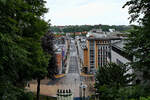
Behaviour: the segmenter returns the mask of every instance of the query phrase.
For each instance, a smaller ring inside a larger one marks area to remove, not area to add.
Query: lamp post
[[[82,83],[80,85],[80,96],[81,100],[86,100],[86,91],[87,85]]]
[[[79,91],[81,92],[79,92],[80,98],[82,100],[82,81],[79,87]]]
[[[83,85],[83,100],[86,100],[86,90],[87,86],[85,85]]]

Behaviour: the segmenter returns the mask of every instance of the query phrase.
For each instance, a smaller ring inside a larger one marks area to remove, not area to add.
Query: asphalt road
[[[43,85],[43,87],[41,87],[41,89],[42,93],[48,95],[52,95],[56,96],[57,90],[60,89],[69,89],[71,90],[73,94],[74,100],[79,100],[79,95],[80,97],[79,91],[79,87],[82,81],[83,83],[86,79],[85,77],[81,77],[79,72],[80,72],[78,61],[79,61],[78,59],[77,50],[74,40],[73,40],[70,45],[70,56],[68,60],[69,64],[68,62],[69,67],[68,72],[65,76],[65,77],[60,78],[52,81],[52,80],[48,82],[48,84],[47,85]],[[36,86],[33,86],[32,89],[32,91],[36,91]]]
[[[74,97],[79,97],[79,86],[81,82],[80,79],[80,77],[78,65],[78,61],[77,50],[75,44],[74,40],[72,43],[71,41],[70,48],[70,57],[69,64],[69,68],[68,72],[65,77],[64,77],[59,80],[55,80],[55,82],[50,82],[58,85],[59,89],[71,89],[73,93]]]
[[[65,78],[64,81],[66,84],[70,84],[74,85],[80,82],[80,78],[78,64],[77,51],[75,45],[74,41],[73,43],[72,41],[70,48],[70,56],[69,69],[68,73]]]

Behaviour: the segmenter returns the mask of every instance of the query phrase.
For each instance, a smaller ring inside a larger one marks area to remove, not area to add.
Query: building
[[[58,37],[60,38],[55,38],[54,42],[53,40],[54,44],[54,45],[56,57],[58,68],[59,74],[64,73],[66,69],[67,59],[68,49],[69,43],[68,45],[69,41],[68,43],[69,40],[67,38],[63,37]]]
[[[90,31],[87,35],[86,46],[88,47],[84,49],[84,66],[83,66],[84,68],[83,69],[87,70],[88,73],[95,73],[98,68],[103,66],[109,62],[111,62],[111,41],[114,40],[120,39],[121,38],[111,37],[108,36],[100,30],[98,30],[94,29],[94,31]]]
[[[88,57],[88,59],[86,58],[84,58],[88,60],[87,61],[85,60],[86,63],[84,64],[89,66],[87,66],[88,68],[87,67],[88,71],[89,72],[94,72],[100,67],[106,64],[108,63],[106,62],[110,62],[111,57],[110,56],[111,49],[110,44],[110,40],[106,38],[105,39],[103,38],[91,38],[91,37],[87,39],[87,49],[84,49],[84,57]]]
[[[132,61],[133,59],[133,57],[128,55],[125,51],[124,48],[126,41],[124,40],[117,40],[119,41],[115,41],[112,43],[112,47],[111,54],[112,60],[111,61],[117,64],[126,64]]]
[[[81,36],[77,38],[76,39],[78,48],[79,58],[81,66],[83,65],[83,64],[84,56],[83,58],[84,54],[83,56],[84,50],[85,47],[86,49],[86,39],[85,38],[87,37]]]
[[[56,52],[56,58],[58,69],[60,75],[62,71],[62,56],[61,52]]]
[[[126,53],[124,49],[125,45],[125,44],[127,41],[126,42],[123,38],[122,40],[115,41],[114,40],[112,44],[111,57],[111,61],[117,64],[128,64],[127,67],[128,70],[127,73],[134,73],[136,76],[134,81],[132,82],[134,83],[138,83],[142,82],[143,78],[142,80],[143,73],[139,71],[134,70],[131,68],[130,67],[130,61],[131,63],[134,59],[134,57],[129,55],[130,54]]]
[[[128,69],[127,73],[134,73],[136,74],[136,78],[135,79],[131,84],[135,82],[137,83],[141,82],[142,78],[142,73],[138,71],[136,71],[131,68],[129,63],[132,62],[134,57],[129,55],[129,54],[125,52],[124,47],[125,47],[125,43],[127,43],[126,38],[125,36],[117,35],[110,35],[106,33],[101,32],[100,29],[97,33],[94,29],[94,32],[92,31],[87,34],[86,45],[86,46],[83,50],[84,53],[83,54],[84,59],[83,60],[83,68],[85,72],[91,73],[95,73],[97,70],[99,68],[103,66],[109,62],[112,62],[118,64],[118,65],[123,64],[128,64],[127,69]]]

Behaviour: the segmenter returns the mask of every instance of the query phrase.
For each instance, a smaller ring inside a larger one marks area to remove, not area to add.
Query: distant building
[[[81,32],[75,32],[75,35],[81,35]]]
[[[130,54],[126,53],[124,49],[125,45],[125,44],[127,41],[126,42],[123,38],[122,40],[116,41],[112,43],[111,57],[111,61],[119,65],[122,64],[128,64],[127,68],[129,69],[127,72],[128,73],[132,73],[136,74],[135,81],[134,79],[133,83],[138,83],[142,82],[142,77],[143,73],[132,69],[133,68],[130,68],[130,61],[131,63],[134,59],[134,57],[129,55]]]
[[[117,30],[113,29],[109,29],[109,32],[115,32]]]
[[[118,64],[125,64],[130,62],[134,59],[133,58],[132,56],[128,56],[130,55],[126,53],[124,49],[124,48],[126,41],[124,40],[120,40],[118,41],[114,41],[116,42],[112,43],[112,48],[111,52],[112,60],[111,61]]]
[[[58,69],[60,75],[64,70],[66,65],[67,54],[68,48],[69,43],[68,45],[68,39],[65,37],[57,37],[59,38],[55,38],[54,42],[53,40],[55,51],[56,57],[58,68]]]
[[[61,52],[57,52],[56,55],[56,59],[58,68],[59,74],[61,73],[62,69],[62,57]]]
[[[83,62],[83,66],[85,70],[86,73],[88,70],[88,49],[86,48],[84,48],[84,49],[83,53],[84,51],[83,55],[84,59]]]
[[[87,52],[85,49],[85,54],[86,54],[88,55],[88,72],[93,72],[97,70],[99,66],[100,67],[104,65],[109,61],[110,61],[110,51],[111,49],[109,43],[110,45],[110,41],[109,39],[99,38],[88,38],[87,41],[87,49],[88,47]],[[87,56],[83,56],[86,57],[87,57]]]
[[[98,70],[97,69],[103,66],[109,62],[112,62],[118,64],[118,65],[123,64],[127,64],[133,61],[135,59],[133,59],[134,57],[129,55],[129,54],[125,52],[124,47],[126,42],[127,44],[126,37],[123,33],[123,35],[111,35],[103,32],[99,30],[93,30],[95,31],[90,31],[87,35],[86,41],[86,45],[83,49],[83,64],[82,68],[83,70],[89,73],[94,73]],[[129,69],[127,72],[128,73],[135,73],[137,76],[134,81],[134,82],[139,83],[142,79],[142,73],[138,71],[133,70],[130,66],[130,64],[126,67],[131,69]],[[118,34],[117,32],[116,34]]]
[[[98,68],[103,66],[109,62],[111,62],[111,40],[121,39],[119,38],[113,37],[109,37],[99,29],[100,30],[96,30],[90,31],[87,35],[87,40],[86,42],[87,48],[84,49],[84,67],[83,65],[84,69],[85,69],[90,73],[95,73]]]

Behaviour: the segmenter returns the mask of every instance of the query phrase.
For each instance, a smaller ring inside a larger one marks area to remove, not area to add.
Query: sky
[[[127,8],[123,9],[122,7],[125,3],[128,0],[45,0],[47,1],[46,6],[49,10],[49,12],[45,15],[45,19],[48,20],[48,19],[52,20],[49,22],[53,25],[93,25],[97,24],[112,25],[129,25],[129,23],[128,16],[129,18],[128,10]]]

